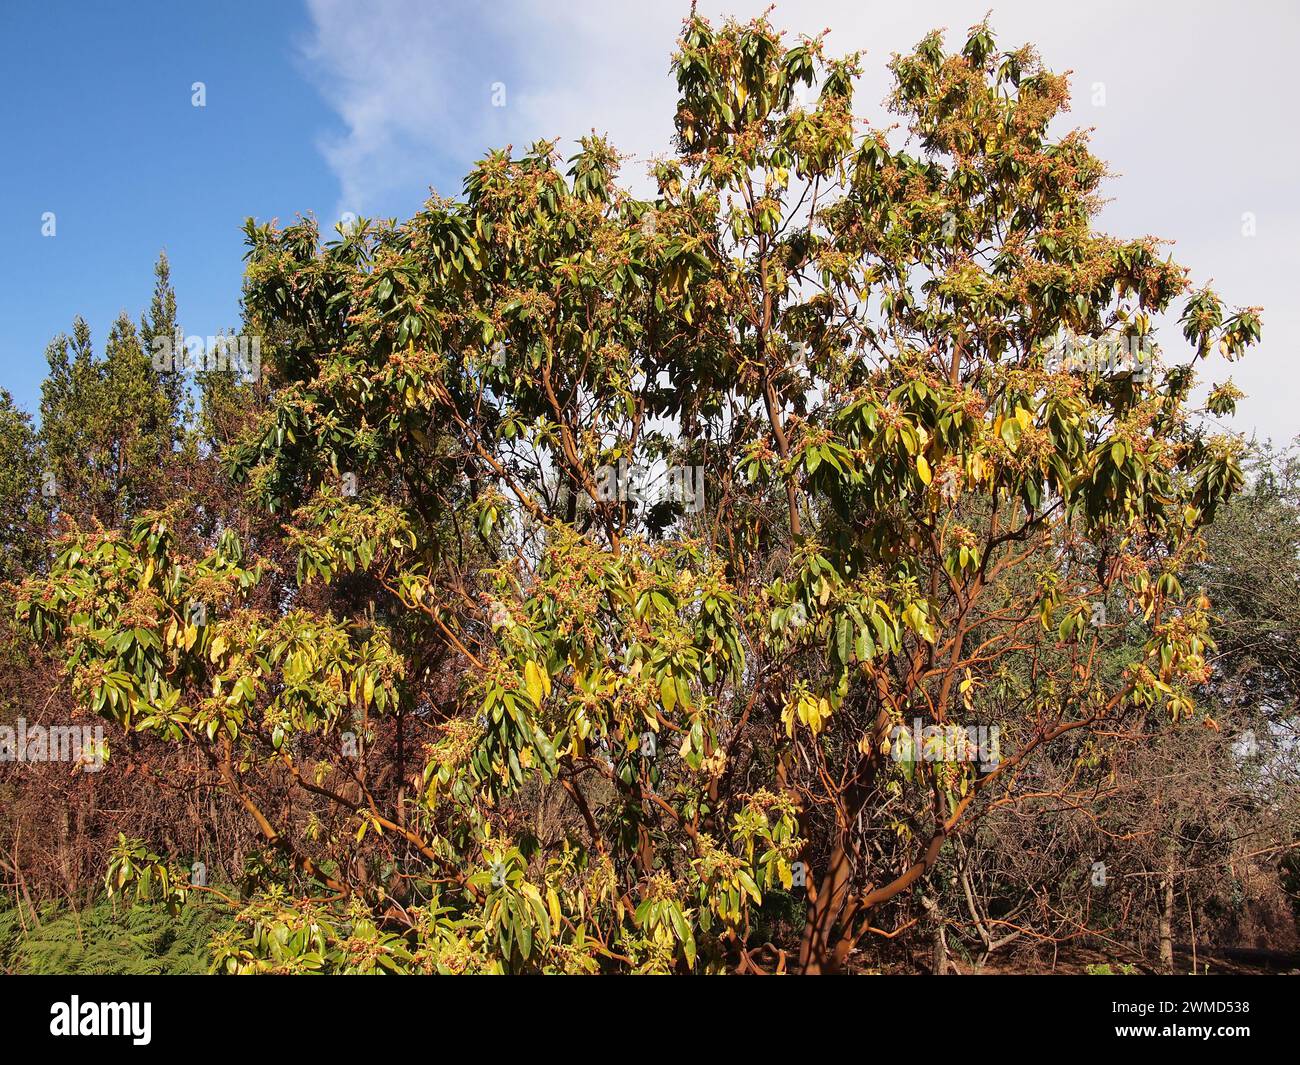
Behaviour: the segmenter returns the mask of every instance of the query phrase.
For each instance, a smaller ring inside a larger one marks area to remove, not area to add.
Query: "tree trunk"
[[[934,897],[926,895],[922,900],[923,906],[929,916],[931,926],[932,948],[931,975],[947,975],[949,962],[942,913]]]
[[[828,859],[827,871],[818,884],[815,897],[810,899],[799,955],[800,971],[809,975],[834,973],[840,969],[853,947],[853,920],[861,909],[850,896],[853,866],[849,829],[874,791],[875,781],[883,756],[879,753],[890,726],[890,719],[883,706],[878,710],[872,728],[872,754],[857,765],[859,781],[844,791],[844,807],[847,812]],[[786,790],[784,767],[778,766],[778,778],[781,789]]]
[[[1159,946],[1161,971],[1167,974],[1172,974],[1174,970],[1172,930],[1175,900],[1174,882],[1176,851],[1176,835],[1171,834],[1167,855],[1166,871],[1161,883],[1161,892],[1159,926]]]
[[[831,853],[828,870],[818,885],[815,898],[810,900],[805,927],[800,946],[799,965],[803,974],[816,975],[832,973],[838,970],[837,917],[848,893],[850,878],[850,861],[843,847],[837,843]]]

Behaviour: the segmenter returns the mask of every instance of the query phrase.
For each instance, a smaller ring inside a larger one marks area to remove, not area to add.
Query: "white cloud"
[[[341,118],[343,133],[322,139],[322,150],[340,182],[340,209],[364,214],[428,186],[438,177],[457,186],[439,189],[454,194],[466,169],[489,148],[561,137],[567,145],[591,130],[616,133],[620,150],[645,154],[666,149],[671,129],[673,98],[667,62],[681,20],[662,9],[631,12],[576,4],[550,10],[532,3],[430,5],[412,0],[387,0],[363,5],[345,0],[308,0],[313,29],[302,53],[310,77]],[[493,107],[493,85],[504,84],[506,107]]]
[[[1300,147],[1290,133],[1294,100],[1291,65],[1300,34],[1300,12],[1269,0],[1237,0],[1229,5],[1168,0],[1141,5],[1113,0],[1071,6],[1018,0],[997,4],[991,20],[1002,44],[1035,43],[1052,69],[1073,71],[1074,123],[1095,128],[1094,148],[1117,172],[1101,225],[1118,235],[1155,234],[1177,240],[1174,252],[1200,282],[1210,277],[1229,303],[1265,305],[1265,344],[1231,372],[1249,396],[1236,425],[1284,440],[1300,430],[1290,393],[1300,379],[1291,357],[1300,339],[1300,316],[1293,292],[1300,277],[1300,211],[1293,197],[1300,171]],[[489,5],[382,0],[378,3],[308,0],[314,30],[303,54],[310,74],[341,118],[343,132],[323,142],[323,150],[340,183],[340,210],[408,212],[432,182],[451,195],[469,164],[490,147],[560,135],[570,141],[594,127],[640,160],[667,150],[675,95],[667,62],[687,4],[517,0]],[[945,0],[918,5],[847,0],[808,0],[780,5],[772,16],[781,27],[811,34],[829,26],[831,52],[866,51],[856,110],[875,125],[891,121],[881,103],[888,89],[887,60],[939,25],[955,37],[983,16],[991,0]],[[700,3],[704,14],[747,17],[767,7],[766,0]],[[1241,236],[1241,216],[1249,210],[1258,218],[1255,238]],[[491,107],[491,84],[506,83],[507,107]],[[1092,105],[1093,84],[1105,86],[1105,106]]]

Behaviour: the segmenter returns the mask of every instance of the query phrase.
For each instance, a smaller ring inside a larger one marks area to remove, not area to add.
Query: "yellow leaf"
[[[666,673],[662,679],[660,686],[661,696],[666,711],[671,714],[677,702],[677,692],[674,679],[672,673]]]
[[[787,737],[793,737],[794,731],[794,724],[797,706],[793,703],[787,703],[782,712],[782,720],[785,725]]]
[[[916,460],[916,465],[918,473],[921,479],[927,486],[931,484],[932,474],[929,464],[923,455],[918,454]]]
[[[530,660],[526,663],[524,672],[527,691],[535,705],[540,706],[544,696],[544,687],[542,673],[536,662]]]

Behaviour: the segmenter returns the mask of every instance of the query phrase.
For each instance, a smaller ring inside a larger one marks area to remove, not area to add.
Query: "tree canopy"
[[[246,330],[263,338],[263,381],[245,385],[204,374],[204,443],[240,492],[171,502],[137,493],[134,472],[171,454],[175,387],[82,430],[98,443],[52,443],[51,462],[89,447],[86,497],[95,508],[19,593],[18,616],[36,637],[66,650],[72,688],[88,709],[196,759],[265,840],[240,923],[220,936],[216,961],[226,971],[839,971],[868,938],[903,927],[937,864],[968,844],[984,819],[1031,797],[1047,772],[1106,773],[1099,747],[1121,727],[1214,730],[1196,695],[1213,670],[1204,529],[1244,482],[1236,440],[1211,434],[1192,399],[1196,366],[1215,350],[1235,360],[1261,335],[1258,308],[1233,309],[1193,282],[1155,237],[1115,238],[1094,229],[1106,172],[1081,131],[1058,132],[1069,90],[1029,46],[1004,51],[981,23],[950,53],[937,32],[892,61],[894,126],[867,125],[852,110],[860,56],[830,56],[824,35],[787,40],[764,19],[715,25],[692,15],[672,57],[678,92],[673,151],[653,163],[643,199],[622,183],[616,147],[593,135],[564,163],[552,142],[488,153],[454,199],[437,196],[406,222],[363,219],[328,236],[312,221],[247,225]],[[44,417],[83,400],[106,374],[148,374],[149,340],[175,328],[166,272],[142,332],[120,321],[99,364],[81,334],[52,348]],[[108,874],[111,889],[182,900],[189,877],[144,840],[122,837]],[[1230,383],[1210,391],[1209,410],[1225,413],[1238,394]],[[0,433],[25,429],[0,407]]]

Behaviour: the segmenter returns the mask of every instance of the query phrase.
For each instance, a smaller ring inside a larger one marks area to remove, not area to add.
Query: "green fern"
[[[0,969],[10,974],[139,975],[171,975],[208,973],[210,964],[209,941],[215,930],[230,920],[213,906],[193,901],[173,916],[163,908],[143,905],[127,908],[103,901],[80,913],[64,907],[44,907],[34,922],[28,910],[25,930],[20,911],[10,906],[0,908]]]

